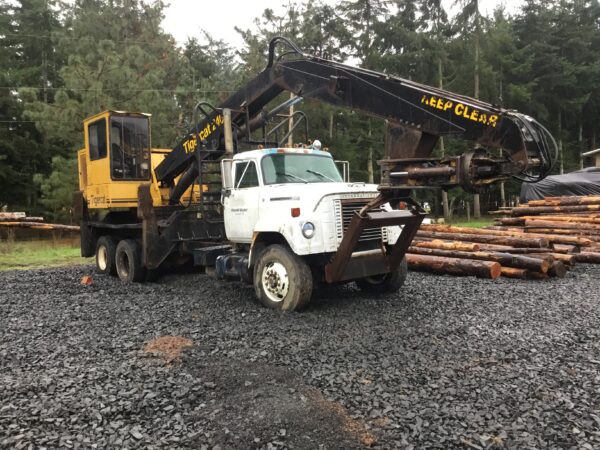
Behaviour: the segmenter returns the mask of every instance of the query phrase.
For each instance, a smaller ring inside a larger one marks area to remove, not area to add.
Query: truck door
[[[251,243],[254,228],[258,218],[259,197],[260,193],[258,170],[254,161],[235,161],[233,168],[233,187],[230,194],[224,199],[225,215],[225,228],[228,239],[236,242],[245,243]]]

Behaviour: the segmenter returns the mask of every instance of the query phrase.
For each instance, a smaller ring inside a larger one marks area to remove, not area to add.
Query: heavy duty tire
[[[299,310],[308,304],[312,295],[313,285],[311,270],[304,260],[282,245],[271,245],[265,249],[259,257],[254,269],[254,287],[258,298],[261,303],[269,308],[287,310]]]
[[[98,273],[105,274],[116,275],[116,266],[115,262],[116,248],[117,247],[116,240],[110,236],[101,236],[97,241],[95,253],[96,263],[96,270]]]
[[[381,294],[397,292],[404,283],[407,276],[407,264],[406,257],[404,257],[396,270],[385,275],[373,276],[356,280],[356,284],[362,291],[373,294]]]
[[[119,242],[116,249],[116,255],[115,257],[117,273],[120,279],[125,282],[139,282],[144,281],[145,275],[145,270],[141,263],[141,249],[136,241],[127,239]]]

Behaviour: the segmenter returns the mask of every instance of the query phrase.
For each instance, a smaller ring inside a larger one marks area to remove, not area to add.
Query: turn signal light
[[[299,217],[300,215],[300,208],[291,208],[291,216],[294,217]]]

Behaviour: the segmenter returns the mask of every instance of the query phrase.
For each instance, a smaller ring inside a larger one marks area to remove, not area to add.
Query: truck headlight
[[[310,222],[305,222],[302,226],[302,233],[305,238],[309,239],[313,237],[314,236],[315,228],[314,224]]]

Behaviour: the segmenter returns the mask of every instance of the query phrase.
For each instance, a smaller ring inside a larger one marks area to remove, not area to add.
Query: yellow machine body
[[[167,149],[151,149],[150,144],[150,114],[110,111],[106,111],[84,119],[84,148],[77,152],[78,156],[79,187],[89,208],[96,209],[135,208],[138,204],[138,187],[142,184],[149,184],[154,207],[168,206],[170,188],[160,186],[155,177],[154,169],[171,150]],[[192,203],[198,202],[200,197],[197,184],[188,189],[181,199],[181,203],[189,203],[192,194]]]

